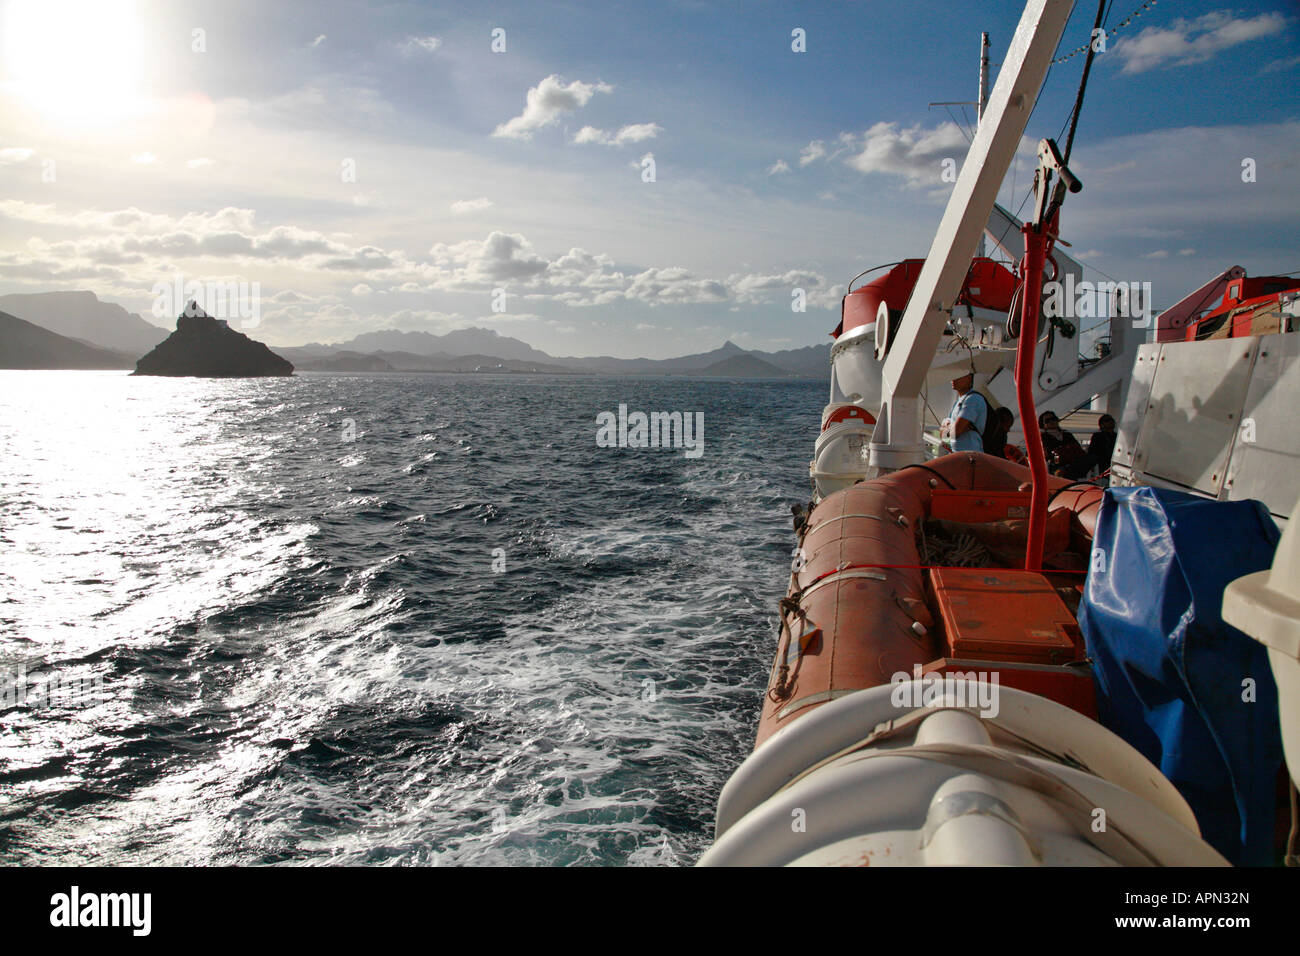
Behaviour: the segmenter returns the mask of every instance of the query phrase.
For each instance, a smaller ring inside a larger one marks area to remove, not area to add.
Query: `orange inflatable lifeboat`
[[[958,669],[998,670],[1003,685],[1032,691],[1092,716],[1092,685],[1074,615],[1102,489],[1053,479],[1043,572],[1020,571],[1029,498],[1029,469],[984,454],[956,453],[834,492],[796,520],[799,539],[788,596],[781,601],[781,631],[758,733],[757,746],[785,726],[838,697],[908,676]],[[1006,566],[967,568],[940,567],[923,559],[927,521],[974,541],[984,556],[1004,554]]]
[[[957,453],[851,485],[826,496],[806,514],[796,508],[797,553],[789,593],[781,602],[781,631],[754,751],[733,773],[718,798],[714,841],[699,866],[795,865],[1224,866],[1227,861],[1199,837],[1195,815],[1174,786],[1139,752],[1096,722],[1092,683],[1075,617],[1102,489],[1049,478],[1051,496],[1040,570],[1023,570],[1029,508],[1028,469],[983,454]]]

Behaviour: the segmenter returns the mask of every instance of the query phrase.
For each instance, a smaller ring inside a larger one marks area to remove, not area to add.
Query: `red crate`
[[[1087,666],[1067,667],[1052,665],[941,658],[926,665],[922,674],[955,675],[969,675],[972,671],[984,674],[996,674],[999,685],[1035,694],[1068,707],[1092,719],[1097,721],[1096,691],[1091,668]]]
[[[1076,620],[1044,575],[1021,570],[985,568],[944,568],[931,571],[931,583],[942,622],[947,654],[951,658],[1053,664],[1066,664],[1082,658],[1082,640]]]
[[[970,523],[991,522],[1012,519],[1028,519],[1031,497],[1029,492],[1011,491],[957,491],[935,488],[931,493],[930,518]]]

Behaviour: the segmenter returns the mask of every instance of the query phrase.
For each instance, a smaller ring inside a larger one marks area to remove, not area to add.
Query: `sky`
[[[828,341],[847,282],[869,266],[925,255],[949,194],[944,161],[963,162],[974,109],[928,104],[976,99],[980,31],[990,32],[994,80],[1023,8],[1019,2],[655,3],[267,3],[262,0],[0,0],[0,293],[86,289],[168,327],[159,284],[243,281],[260,314],[253,336],[274,345],[342,342],[364,331],[489,328],[557,355],[673,356],[716,348],[728,339],[745,348],[780,350]],[[1061,233],[1092,279],[1150,282],[1156,307],[1167,306],[1234,263],[1254,274],[1300,270],[1295,220],[1300,207],[1300,2],[1169,1],[1113,0],[1085,99],[1071,165],[1085,186],[1063,209]],[[1061,136],[1077,86],[1096,5],[1079,2],[999,200],[1015,212],[1027,196],[1037,139]]]

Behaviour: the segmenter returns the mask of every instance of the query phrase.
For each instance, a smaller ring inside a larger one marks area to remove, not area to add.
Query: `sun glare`
[[[132,0],[10,0],[3,19],[3,69],[6,82],[17,98],[52,124],[79,127],[99,126],[121,119],[138,104],[139,68],[142,56],[140,26]]]

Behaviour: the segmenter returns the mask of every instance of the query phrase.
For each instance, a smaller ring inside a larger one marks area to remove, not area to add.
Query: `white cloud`
[[[250,209],[226,207],[215,213],[194,213],[179,217],[149,213],[134,207],[104,212],[91,209],[68,214],[53,204],[31,203],[19,200],[0,200],[0,215],[28,222],[47,225],[72,226],[84,231],[109,231],[139,234],[183,230],[206,232],[238,230],[247,232],[255,229],[255,212]]]
[[[725,281],[732,298],[738,302],[754,304],[777,301],[789,302],[796,288],[804,290],[808,304],[822,308],[838,308],[845,289],[841,286],[833,285],[821,274],[805,270],[791,270],[780,274],[735,274],[728,277]]]
[[[138,164],[147,165],[156,164],[159,158],[154,154],[150,152],[143,152],[132,155],[131,162]]]
[[[648,269],[635,276],[624,294],[628,299],[637,300],[653,306],[664,304],[689,304],[726,301],[730,296],[726,285],[720,280],[695,277],[689,270],[679,267]]]
[[[190,159],[186,163],[187,168],[199,168],[211,165],[213,164],[213,160],[206,157],[199,157]]]
[[[1193,248],[1185,248],[1178,251],[1178,255],[1183,256],[1190,256],[1195,254],[1196,250]]]
[[[538,85],[527,92],[526,103],[523,113],[496,127],[492,135],[498,137],[529,140],[536,130],[555,124],[563,115],[571,113],[587,104],[596,92],[607,93],[612,92],[613,87],[602,82],[591,84],[576,80],[566,85],[558,75],[552,74],[543,79]]]
[[[789,173],[791,168],[787,162],[783,159],[778,159],[767,171],[768,175],[777,175]]]
[[[632,124],[621,127],[615,137],[616,145],[639,142],[654,138],[662,131],[662,127],[652,122],[650,123]]]
[[[820,140],[814,140],[802,149],[800,153],[799,166],[805,167],[818,160],[826,156],[826,147],[824,142]]]
[[[624,295],[620,289],[596,293],[569,291],[557,293],[548,297],[556,302],[570,307],[579,308],[605,306],[623,301]]]
[[[1168,27],[1148,27],[1135,36],[1116,44],[1115,51],[1124,62],[1123,72],[1130,74],[1143,72],[1165,64],[1177,66],[1205,62],[1224,50],[1240,44],[1282,32],[1288,26],[1288,18],[1279,12],[1266,13],[1250,18],[1234,18],[1229,11],[1214,11],[1192,20],[1177,19]]]
[[[327,38],[325,34],[320,34],[308,45],[312,48],[318,48]]]
[[[1289,70],[1300,65],[1300,56],[1293,56],[1291,57],[1279,58],[1267,64],[1260,72],[1265,74]]]
[[[407,38],[401,47],[403,55],[411,56],[421,53],[432,53],[441,47],[443,40],[439,37],[431,35],[423,37],[412,36]]]
[[[575,247],[559,254],[541,254],[523,234],[492,231],[485,238],[434,244],[424,256],[412,257],[397,249],[351,244],[347,237],[285,224],[259,224],[254,210],[234,207],[177,216],[147,212],[133,207],[115,210],[68,210],[55,205],[0,199],[0,218],[76,232],[77,239],[29,239],[25,248],[0,255],[0,276],[17,281],[86,281],[147,290],[158,277],[180,271],[198,274],[252,268],[262,275],[277,274],[286,285],[324,281],[360,300],[383,294],[480,293],[502,286],[527,299],[576,308],[605,307],[627,302],[664,306],[706,303],[788,303],[793,288],[803,287],[812,306],[835,307],[840,293],[819,274],[804,269],[770,274],[704,275],[680,266],[622,268],[612,256]],[[271,299],[275,306],[286,309],[283,329],[342,303],[285,288]]]
[[[574,247],[550,263],[547,273],[547,279],[553,286],[566,287],[577,287],[588,290],[620,291],[626,283],[624,274],[617,270],[614,260],[608,255],[590,253],[583,249]]]
[[[223,113],[231,120],[247,118],[291,135],[291,131],[336,125],[369,124],[386,121],[399,115],[395,107],[387,101],[379,90],[357,77],[342,77],[328,74],[314,77],[302,86],[255,100],[233,98],[221,102]]]
[[[35,154],[35,150],[28,148],[9,147],[9,148],[0,149],[0,165],[13,165],[22,163]]]
[[[316,231],[285,224],[258,230],[253,210],[228,207],[213,213],[194,213],[179,217],[149,213],[133,208],[103,212],[91,209],[67,214],[52,205],[0,200],[0,216],[45,225],[74,226],[83,233],[78,239],[50,242],[35,237],[28,241],[29,257],[17,252],[0,271],[11,275],[16,267],[44,268],[53,279],[70,270],[131,265],[137,280],[149,285],[160,272],[173,272],[180,260],[245,260],[311,271],[360,272],[368,277],[413,274],[419,268],[401,253],[367,245],[354,247]],[[49,267],[50,260],[62,263],[57,267]]]
[[[98,266],[79,262],[70,263],[56,255],[32,254],[18,252],[0,251],[0,275],[8,279],[45,282],[53,281],[62,282],[91,280],[108,281],[121,281],[127,278],[126,272],[120,268],[109,266]]]
[[[549,263],[538,255],[524,235],[492,231],[484,241],[468,240],[452,244],[436,244],[428,251],[435,269],[430,275],[436,287],[463,290],[480,286],[514,282],[528,282],[534,280],[547,270]]]
[[[857,151],[850,154],[844,162],[861,173],[886,173],[904,177],[914,186],[928,180],[940,181],[942,160],[951,158],[959,162],[967,153],[967,144],[958,125],[947,121],[929,130],[920,125],[903,128],[893,122],[879,122],[869,128],[853,146]]]
[[[829,284],[821,274],[800,269],[777,274],[736,274],[723,278],[702,276],[682,267],[651,267],[632,274],[622,271],[612,257],[575,247],[553,259],[540,255],[523,235],[493,232],[483,241],[472,240],[433,246],[429,251],[431,263],[423,269],[425,283],[418,291],[480,291],[503,285],[528,300],[546,300],[576,308],[605,306],[631,300],[654,306],[736,301],[741,303],[788,302],[794,288],[803,288],[811,306],[837,308],[843,289]]]
[[[450,204],[450,210],[453,214],[460,215],[481,211],[491,207],[494,205],[493,201],[485,197],[481,197],[476,199],[455,201]]]
[[[622,146],[655,138],[663,129],[654,123],[624,125],[615,134],[590,126],[584,126],[573,139],[575,144],[592,143],[609,146]]]
[[[1160,250],[1156,250],[1149,253],[1143,254],[1142,258],[1147,259],[1163,259],[1168,258],[1168,251],[1162,249]]]

